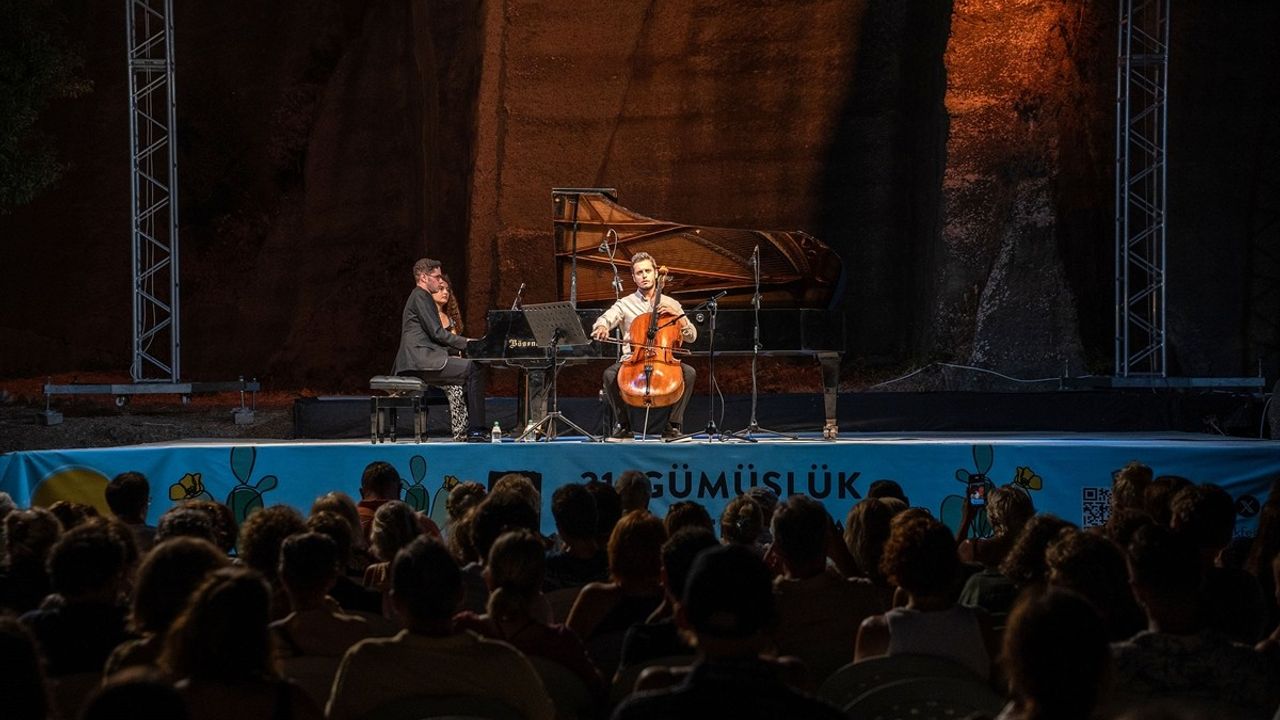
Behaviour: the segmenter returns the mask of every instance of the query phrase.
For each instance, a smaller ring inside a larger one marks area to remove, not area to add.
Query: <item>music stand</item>
[[[522,311],[536,343],[542,348],[551,350],[551,359],[549,392],[551,400],[551,409],[538,422],[527,428],[516,440],[520,441],[541,431],[547,440],[554,440],[557,435],[557,422],[561,422],[592,441],[598,441],[602,439],[592,434],[563,415],[558,411],[558,395],[556,381],[559,369],[558,350],[561,345],[576,346],[586,345],[590,342],[585,333],[573,303],[565,301],[524,305]]]

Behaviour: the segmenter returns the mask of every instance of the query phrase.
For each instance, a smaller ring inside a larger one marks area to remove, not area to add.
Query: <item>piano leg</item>
[[[535,423],[547,415],[548,372],[547,368],[531,368],[526,372],[522,372],[520,382],[522,386],[518,391],[519,405],[517,409],[519,428],[521,432],[531,423]]]
[[[838,438],[837,406],[840,358],[840,353],[816,353],[821,367],[824,390],[824,401],[825,421],[823,429],[823,438],[829,440]]]

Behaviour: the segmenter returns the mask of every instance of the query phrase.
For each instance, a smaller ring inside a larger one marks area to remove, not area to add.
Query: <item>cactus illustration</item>
[[[251,513],[264,507],[263,494],[276,488],[278,482],[275,475],[264,475],[257,483],[249,484],[256,459],[256,447],[236,447],[231,450],[230,460],[232,473],[237,478],[237,484],[230,492],[225,503],[232,511],[237,523],[242,523]]]
[[[441,485],[435,493],[432,502],[430,516],[437,526],[443,529],[449,525],[449,516],[447,506],[447,499],[451,491],[462,482],[454,475],[445,475]]]
[[[401,485],[404,495],[402,500],[417,512],[426,512],[428,508],[428,494],[423,482],[426,476],[427,464],[425,458],[420,455],[414,455],[410,460],[410,474],[413,480],[412,485],[401,478]]]

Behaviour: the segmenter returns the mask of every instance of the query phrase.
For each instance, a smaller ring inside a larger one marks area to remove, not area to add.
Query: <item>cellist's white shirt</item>
[[[646,299],[640,289],[620,299],[600,316],[593,324],[593,329],[602,327],[608,329],[620,328],[625,342],[632,324],[637,317],[651,313],[653,308],[652,303]],[[691,343],[697,339],[697,327],[687,318],[681,318],[678,325],[684,343]],[[631,354],[631,348],[629,343],[624,342],[622,360],[628,360]],[[667,295],[668,300],[676,305],[683,312],[679,302]]]

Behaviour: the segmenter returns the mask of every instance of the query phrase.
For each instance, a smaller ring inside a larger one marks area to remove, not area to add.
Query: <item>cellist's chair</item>
[[[370,382],[371,396],[371,443],[377,443],[387,440],[394,443],[396,439],[398,415],[398,410],[411,410],[414,418],[414,441],[420,443],[426,431],[427,410],[429,406],[447,404],[447,399],[441,391],[429,396],[426,391],[435,386],[430,386],[419,378],[407,376],[384,375],[373,377]]]

